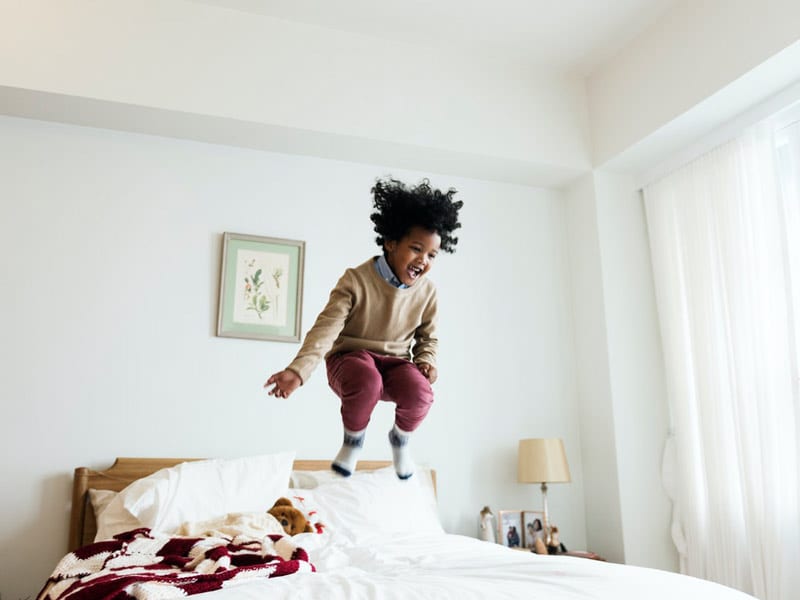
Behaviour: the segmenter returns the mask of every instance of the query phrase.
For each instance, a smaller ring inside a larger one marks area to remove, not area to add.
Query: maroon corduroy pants
[[[433,402],[433,393],[430,383],[413,363],[402,358],[387,356],[364,350],[333,354],[326,361],[329,385],[341,400],[341,411],[344,427],[351,431],[361,431],[366,428],[373,410],[379,399],[396,403],[395,424],[402,430],[408,432],[414,431],[426,416]]]

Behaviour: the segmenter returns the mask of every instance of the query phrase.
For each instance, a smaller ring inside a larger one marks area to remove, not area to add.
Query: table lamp
[[[545,541],[548,546],[551,541],[547,500],[547,483],[563,483],[572,481],[562,440],[557,438],[547,439],[524,439],[519,441],[518,456],[518,483],[540,483],[543,500],[543,505]]]

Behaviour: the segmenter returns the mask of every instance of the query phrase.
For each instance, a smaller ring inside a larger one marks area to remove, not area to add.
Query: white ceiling
[[[598,65],[609,59],[672,6],[678,0],[191,0],[196,2],[354,33],[379,37],[391,41],[418,44],[463,52],[484,54],[509,60],[527,62],[540,68],[586,75]]]

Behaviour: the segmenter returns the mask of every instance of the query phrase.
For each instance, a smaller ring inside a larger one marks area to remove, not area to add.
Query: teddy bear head
[[[283,528],[287,535],[292,535],[314,531],[306,516],[298,509],[294,507],[288,498],[280,497],[275,503],[267,512],[277,519]]]

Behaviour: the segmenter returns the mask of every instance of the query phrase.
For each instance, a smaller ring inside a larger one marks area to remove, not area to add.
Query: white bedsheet
[[[302,573],[280,578],[254,581],[233,588],[197,595],[198,600],[279,600],[284,599],[355,600],[404,600],[410,598],[453,600],[487,599],[616,600],[754,600],[751,596],[707,581],[662,571],[567,556],[541,556],[462,536],[443,534],[403,536],[377,540],[357,546],[324,536],[305,535],[309,539],[298,542],[310,552],[311,561],[317,568],[317,573]]]

